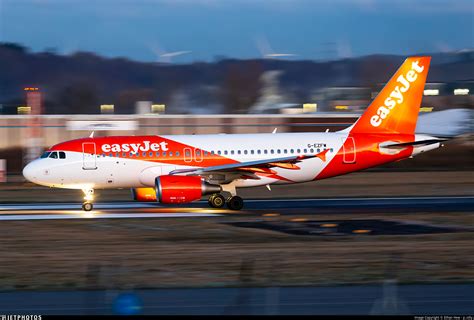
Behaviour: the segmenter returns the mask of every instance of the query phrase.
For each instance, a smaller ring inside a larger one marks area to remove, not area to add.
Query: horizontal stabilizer
[[[415,141],[410,142],[402,143],[384,144],[380,147],[392,149],[397,149],[404,148],[410,146],[424,146],[442,142],[447,140],[449,139],[431,139],[427,140]]]

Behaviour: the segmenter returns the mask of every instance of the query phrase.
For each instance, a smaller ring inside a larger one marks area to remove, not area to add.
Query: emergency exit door
[[[355,141],[353,137],[347,137],[343,143],[343,163],[346,164],[352,164],[356,162],[356,152]]]

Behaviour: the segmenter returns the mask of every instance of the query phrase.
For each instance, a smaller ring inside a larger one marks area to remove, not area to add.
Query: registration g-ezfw
[[[92,210],[93,189],[131,188],[136,201],[158,201],[162,203],[186,203],[201,199],[205,195],[209,195],[209,206],[217,208],[227,205],[229,209],[238,210],[243,207],[243,199],[237,195],[237,189],[275,184],[293,184],[328,178],[404,159],[439,147],[441,140],[431,136],[414,134],[424,87],[430,63],[430,57],[409,57],[403,64],[358,120],[352,126],[339,132],[307,133],[147,136],[123,136],[91,137],[59,143],[48,150],[38,159],[28,164],[23,171],[25,178],[35,183],[52,187],[84,190],[85,195],[84,210]]]

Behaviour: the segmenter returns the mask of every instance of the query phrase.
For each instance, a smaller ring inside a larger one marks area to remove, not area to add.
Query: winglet
[[[89,136],[89,138],[93,138],[94,136],[94,131],[95,133],[94,129]]]

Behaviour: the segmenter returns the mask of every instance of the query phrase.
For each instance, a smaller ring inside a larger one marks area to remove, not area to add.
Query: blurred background
[[[335,179],[302,185],[242,190],[244,199],[374,197],[462,197],[463,206],[393,208],[389,206],[357,209],[325,208],[253,210],[246,216],[193,219],[49,221],[3,221],[0,225],[0,289],[11,299],[0,305],[0,313],[40,310],[63,313],[238,313],[406,313],[436,310],[434,305],[420,305],[400,298],[397,284],[426,283],[441,285],[436,292],[472,293],[465,299],[471,308],[460,302],[436,311],[473,311],[472,283],[474,279],[472,199],[474,192],[474,5],[472,1],[412,0],[292,0],[258,1],[236,0],[103,0],[88,2],[73,0],[0,0],[0,204],[27,204],[81,201],[82,195],[76,191],[52,190],[25,182],[20,170],[55,143],[90,135],[143,135],[233,133],[305,132],[338,131],[352,125],[408,55],[431,55],[432,59],[416,132],[449,138],[444,147],[419,157]],[[387,220],[456,229],[428,232],[408,231],[387,235],[379,223]],[[165,290],[184,287],[234,289],[217,293],[201,291],[204,300],[182,307],[180,294],[202,296],[196,292],[169,291],[137,292],[143,288]],[[343,298],[320,299],[331,295],[320,287],[344,285],[376,285],[333,292],[338,297],[360,295],[347,290],[362,290],[366,301],[349,308]],[[314,294],[316,303],[288,302],[284,297],[307,293],[284,291],[297,285]],[[99,191],[99,201],[131,201],[130,190]],[[49,290],[68,290],[77,305],[69,309]],[[313,228],[318,221],[319,234],[282,232],[281,225],[292,224],[294,228]],[[38,304],[24,304],[23,290],[37,290]],[[262,227],[243,228],[234,222],[270,223],[272,233]],[[344,231],[336,226],[367,219],[373,222]],[[146,304],[162,294],[168,307]],[[412,287],[403,287],[405,297],[418,294]],[[216,308],[202,306],[224,296]],[[465,288],[441,286],[447,283],[468,284]]]

